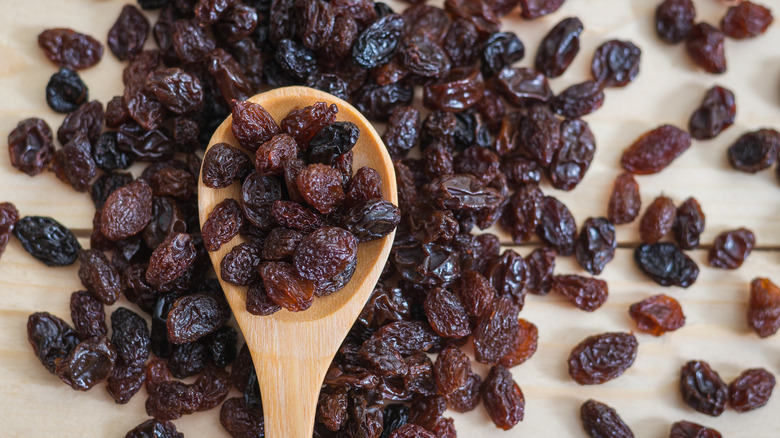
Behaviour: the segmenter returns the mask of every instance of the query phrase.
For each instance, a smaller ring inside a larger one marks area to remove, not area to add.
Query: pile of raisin
[[[148,418],[126,435],[180,437],[172,420],[220,406],[220,423],[232,437],[265,436],[261,397],[248,348],[238,349],[238,336],[216,275],[228,283],[247,287],[246,309],[256,315],[308,309],[314,298],[339,291],[355,273],[358,244],[396,232],[391,255],[370,298],[330,365],[319,396],[314,437],[456,437],[447,409],[469,412],[481,404],[497,428],[510,429],[525,418],[525,397],[510,370],[532,357],[538,346],[538,327],[520,317],[527,293],[561,295],[580,310],[597,311],[610,297],[604,280],[580,274],[554,275],[557,257],[573,255],[583,270],[597,277],[617,254],[616,225],[631,223],[643,212],[636,175],[660,173],[697,140],[713,139],[735,122],[736,106],[733,92],[713,86],[690,117],[688,131],[666,124],[647,132],[625,150],[605,217],[576,218],[552,189],[571,191],[585,178],[596,153],[596,139],[585,118],[605,104],[607,88],[628,86],[640,72],[641,49],[628,40],[603,40],[591,59],[591,77],[562,90],[552,90],[550,79],[561,76],[579,54],[585,26],[577,17],[564,18],[550,29],[526,67],[518,65],[530,50],[514,32],[501,31],[501,17],[514,13],[531,20],[557,11],[564,0],[446,1],[441,7],[415,2],[401,12],[374,0],[138,0],[140,8],[160,10],[156,23],[134,5],[124,5],[106,38],[109,55],[126,62],[123,93],[104,103],[92,100],[77,71],[97,65],[105,52],[101,41],[67,28],[41,32],[37,42],[58,69],[45,89],[50,108],[67,115],[56,133],[38,117],[21,121],[8,137],[11,165],[32,177],[48,170],[79,192],[89,192],[96,208],[89,249],[82,249],[72,233],[51,217],[21,217],[11,204],[0,204],[0,250],[13,233],[33,256],[54,267],[78,262],[83,289],[71,294],[71,323],[43,311],[29,316],[28,338],[43,366],[76,390],[88,390],[102,383],[117,403],[126,403],[145,385]],[[698,248],[706,220],[694,197],[678,205],[663,195],[648,205],[639,221],[641,241],[633,254],[640,270],[661,285],[691,286],[700,267],[682,251]],[[361,133],[354,124],[337,120],[338,108],[321,103],[295,110],[278,122],[247,98],[264,89],[288,85],[308,85],[349,101],[371,120],[388,124],[382,137],[395,167],[400,205],[382,200],[380,175],[371,168],[353,169],[353,147]],[[655,12],[659,37],[673,44],[684,40],[689,55],[708,72],[725,71],[724,37],[747,38],[762,34],[773,19],[769,10],[746,0],[728,10],[719,28],[697,21],[691,0],[665,0]],[[749,369],[728,386],[700,362],[685,367],[680,384],[686,402],[710,414],[722,411],[728,401],[740,413],[765,404],[775,380],[766,370]],[[603,384],[626,372],[640,353],[638,338],[631,333],[611,332],[585,338],[567,360],[571,377],[582,385]],[[777,161],[780,135],[764,128],[740,137],[728,151],[732,166],[747,173],[765,169]],[[654,295],[632,305],[628,312],[640,330],[657,336],[685,325],[681,304],[668,295]],[[780,328],[780,291],[766,278],[752,282],[747,322],[762,338]],[[739,229],[720,235],[710,249],[710,266],[737,269],[756,244],[751,232]],[[613,408],[590,399],[581,408],[582,425],[590,436],[634,436]],[[215,189],[241,184],[240,197],[216,205],[200,229],[197,212],[198,177]],[[525,257],[511,249],[501,250],[499,238],[485,229],[498,226],[517,244],[542,243]],[[204,151],[216,127],[231,114],[236,144],[219,143]],[[683,421],[673,424],[670,436],[719,436],[713,429]],[[214,273],[207,252],[231,247]],[[135,307],[117,307],[107,321],[105,306],[120,302],[122,295]],[[140,175],[124,171],[134,163],[146,163]],[[418,90],[426,113],[411,105]],[[232,386],[243,396],[227,398]]]
[[[241,184],[241,202],[228,198],[213,207],[202,227],[203,243],[209,252],[217,251],[239,234],[244,235],[244,242],[234,246],[221,261],[219,274],[224,282],[248,287],[246,304],[249,313],[269,316],[282,308],[295,312],[306,310],[313,304],[314,298],[329,295],[341,289],[349,282],[356,269],[358,242],[366,242],[389,235],[401,221],[401,212],[396,206],[381,198],[382,182],[378,172],[370,167],[363,167],[352,172],[353,149],[360,135],[359,127],[348,121],[336,121],[338,107],[321,102],[292,111],[278,124],[262,106],[251,102],[232,100],[232,131],[242,149],[223,143],[211,147],[204,156],[202,181],[205,186],[217,189],[234,183]],[[253,159],[243,151],[253,153]]]

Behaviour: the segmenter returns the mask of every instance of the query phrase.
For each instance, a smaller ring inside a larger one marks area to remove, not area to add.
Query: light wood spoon
[[[247,312],[245,304],[247,288],[220,282],[251,353],[260,386],[264,411],[266,436],[270,438],[311,438],[319,392],[328,368],[337,350],[368,299],[382,271],[391,249],[394,233],[383,238],[358,245],[357,264],[353,278],[342,290],[328,296],[315,299],[313,305],[306,311],[294,313],[284,309],[270,316],[256,316]],[[367,165],[378,171],[382,180],[382,196],[386,200],[398,205],[395,174],[391,160],[378,134],[369,122],[350,104],[327,93],[304,87],[287,87],[273,90],[251,97],[249,101],[262,105],[278,123],[292,110],[299,109],[317,102],[335,103],[338,108],[337,121],[351,121],[360,128],[360,136],[354,148],[354,170]],[[204,186],[199,177],[198,195],[200,221],[202,225],[214,207],[226,198],[240,199],[240,181],[224,189],[214,189]],[[223,142],[241,148],[231,131],[232,115],[215,132],[208,147]],[[221,259],[235,246],[245,240],[238,236],[209,255],[218,273]]]

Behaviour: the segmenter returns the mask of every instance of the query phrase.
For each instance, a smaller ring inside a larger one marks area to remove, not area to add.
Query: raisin
[[[724,47],[725,36],[722,32],[713,26],[707,23],[698,23],[693,26],[687,35],[685,41],[686,51],[695,63],[706,71],[710,73],[718,74],[726,71],[725,45]]]
[[[749,308],[747,313],[749,326],[761,337],[764,338],[775,334],[780,328],[780,289],[770,280],[766,278],[756,278],[751,282],[750,291]]]
[[[441,43],[451,23],[451,18],[443,9],[423,4],[413,6],[405,10],[402,15],[404,22],[404,32],[406,40],[427,40],[437,43]]]
[[[633,221],[639,214],[641,206],[641,201],[638,184],[631,173],[623,173],[616,178],[609,200],[607,214],[609,221],[617,225],[629,223]]]
[[[728,391],[729,397],[729,404],[738,412],[747,412],[764,406],[769,400],[776,382],[775,377],[765,369],[758,368],[745,370],[733,381],[729,385]]]
[[[233,119],[232,128],[232,132],[242,147],[250,151],[254,152],[264,143],[269,140],[275,135],[279,134],[281,130],[277,124],[267,111],[260,105],[251,102],[237,101],[231,102]]]
[[[101,302],[107,305],[111,305],[117,301],[122,291],[122,282],[118,271],[109,261],[102,251],[94,249],[82,250],[78,253],[80,264],[78,275],[83,286]]]
[[[673,298],[663,294],[654,295],[631,305],[629,309],[629,314],[636,323],[639,329],[655,336],[660,336],[668,331],[674,331],[684,326],[686,319],[679,302]]]
[[[171,283],[183,275],[188,270],[195,260],[196,254],[192,235],[184,233],[175,233],[168,236],[153,252],[149,261],[149,265],[145,277],[147,281],[150,285],[160,286]]]
[[[726,384],[715,371],[711,369],[708,363],[703,361],[688,361],[681,369],[679,386],[683,401],[691,407],[700,412],[712,416],[719,416],[725,409],[728,398],[728,388]]]
[[[424,304],[425,313],[432,328],[442,337],[459,338],[469,335],[470,331],[466,310],[464,306],[456,295],[446,289],[440,288],[435,288],[428,293],[425,299]]]
[[[262,409],[247,404],[243,397],[234,397],[225,401],[220,409],[220,424],[233,436],[237,437],[264,436],[264,419]]]
[[[178,381],[164,381],[159,384],[151,393],[145,404],[147,414],[153,417],[159,421],[167,421],[177,419],[184,415],[190,414],[196,411],[203,399],[203,395],[195,385],[187,385]]]
[[[713,267],[724,269],[736,269],[740,267],[744,261],[752,251],[755,246],[755,236],[750,230],[743,228],[724,232],[716,237],[708,253],[708,264]]]
[[[566,256],[571,255],[574,251],[576,243],[576,234],[577,232],[576,223],[570,211],[565,205],[555,198],[546,196],[541,203],[540,208],[540,216],[537,228],[537,233],[542,240],[556,250],[558,254]]]
[[[633,438],[634,434],[614,409],[603,403],[590,399],[581,405],[580,412],[581,420],[586,433],[592,438]]]
[[[306,234],[299,231],[281,227],[275,227],[268,235],[263,243],[262,252],[262,257],[267,260],[278,261],[286,260],[291,261],[296,248]]]
[[[442,47],[436,42],[422,38],[413,38],[408,38],[398,47],[397,57],[400,61],[401,65],[409,72],[423,77],[438,78],[445,76],[450,69],[451,65],[450,59]]]
[[[422,427],[414,424],[407,423],[392,431],[388,436],[390,438],[433,438],[437,437],[433,433]]]
[[[259,269],[267,295],[273,302],[293,312],[306,310],[312,305],[314,292],[314,283],[306,279],[299,276],[296,272],[295,267],[290,264],[283,262],[266,262],[261,264]]]
[[[110,240],[117,241],[139,233],[151,221],[152,207],[152,190],[147,183],[141,180],[136,180],[119,188],[110,195],[104,205],[101,215],[101,232]]]
[[[560,76],[568,67],[579,50],[579,39],[583,29],[583,24],[578,18],[574,17],[564,19],[560,22],[547,33],[541,43],[535,59],[535,68],[549,78],[554,78]]]
[[[459,67],[453,69],[441,79],[427,84],[423,87],[423,103],[425,107],[434,110],[453,112],[459,112],[471,108],[482,98],[485,88],[485,84],[482,75],[476,68]]]
[[[315,163],[306,167],[299,172],[296,178],[296,182],[298,189],[306,202],[323,214],[328,214],[334,211],[341,203],[345,198],[340,172],[336,169],[330,166],[319,163]]]
[[[226,143],[219,143],[210,147],[206,153],[203,160],[203,168],[201,174],[204,185],[211,188],[222,188],[227,187],[237,181],[241,180],[252,171],[252,163],[248,156],[240,150]]]
[[[47,312],[38,312],[28,316],[27,326],[28,342],[29,340],[35,354],[47,370],[52,373],[55,373],[55,367],[56,363],[64,359],[76,346],[79,342],[78,334],[63,320]]]
[[[230,313],[226,309],[226,304],[216,297],[208,293],[201,292],[180,297],[173,303],[167,318],[168,339],[172,342],[178,344],[195,341],[215,331],[224,325],[230,317]]]
[[[655,243],[659,241],[671,231],[675,219],[676,209],[671,199],[665,196],[659,196],[648,207],[645,212],[640,221],[639,231],[642,242],[647,243]]]
[[[506,66],[499,71],[495,78],[495,84],[499,93],[513,105],[522,107],[530,105],[534,103],[549,101],[553,96],[552,92],[546,77],[541,73],[533,69],[525,67],[514,67]]]
[[[381,200],[380,198],[376,198],[367,201],[352,208],[346,215],[343,220],[344,225],[354,236],[358,242],[365,242],[381,238],[392,233],[401,221],[401,212],[397,207],[388,201]]]
[[[698,276],[699,269],[696,263],[684,253],[673,243],[659,242],[659,243],[638,245],[634,253],[634,260],[640,270],[657,283],[663,286],[677,286],[686,288],[693,284]]]
[[[586,311],[591,312],[602,306],[608,297],[608,288],[607,283],[603,280],[595,278],[576,275],[558,275],[553,277],[552,282],[552,290],[561,294],[578,308]]]
[[[585,175],[593,159],[596,147],[595,137],[586,122],[578,119],[569,119],[560,124],[560,145],[550,164],[549,175],[553,186],[560,189],[569,191],[576,187]]]
[[[335,122],[338,109],[335,104],[328,105],[323,102],[318,102],[313,105],[305,107],[301,109],[291,111],[280,123],[281,131],[293,137],[296,143],[301,150],[306,150],[309,143],[321,129]]]
[[[158,101],[169,110],[178,114],[190,114],[201,110],[203,105],[204,93],[203,88],[199,80],[194,76],[178,68],[170,68],[153,71],[149,76],[146,82],[145,90],[153,94]]]
[[[243,216],[238,202],[231,198],[227,198],[215,206],[204,223],[202,229],[203,242],[206,248],[209,252],[213,252],[217,251],[237,235],[243,223]]]
[[[403,158],[409,150],[413,148],[418,143],[421,126],[420,113],[416,108],[408,106],[397,106],[393,110],[388,121],[385,134],[381,137],[389,153],[394,159],[399,158]]]
[[[570,118],[575,118],[584,116],[593,112],[602,106],[605,97],[603,89],[603,84],[597,81],[588,81],[568,87],[564,90],[551,101],[550,106],[559,115]]]
[[[530,240],[536,231],[539,224],[542,210],[542,204],[545,203],[544,195],[536,184],[524,184],[511,196],[501,218],[500,225],[511,234],[512,240],[516,243],[522,243]]]
[[[237,331],[233,327],[225,325],[216,331],[203,338],[206,345],[209,351],[212,363],[219,368],[224,368],[234,362],[237,355],[237,349],[236,345],[238,337]]]
[[[714,86],[707,90],[700,105],[691,116],[689,120],[689,131],[692,137],[698,140],[705,140],[714,138],[734,123],[736,114],[736,106],[734,94],[728,89],[718,86]]]
[[[0,204],[0,257],[5,250],[7,245],[7,244],[19,218],[19,212],[13,203],[5,202]]]
[[[780,133],[771,129],[762,129],[744,134],[737,139],[728,149],[728,155],[729,161],[733,168],[745,172],[754,173],[770,167],[777,159],[780,148]]]
[[[144,367],[135,365],[127,365],[118,360],[106,382],[106,389],[117,404],[126,404],[141,388],[145,380],[145,371]]]
[[[180,344],[172,344],[172,351],[168,361],[171,374],[175,377],[181,379],[193,376],[203,372],[207,364],[208,349],[203,342],[196,341]]]
[[[81,79],[76,71],[66,68],[61,68],[58,72],[52,75],[46,87],[46,99],[49,106],[52,110],[61,113],[68,113],[74,111],[88,100],[88,88]]]
[[[352,59],[355,64],[361,67],[368,69],[374,68],[388,62],[395,52],[401,39],[404,24],[404,20],[400,15],[393,14],[381,18],[375,21],[361,32],[357,39],[352,47]]]
[[[246,217],[252,225],[261,229],[268,229],[272,227],[275,222],[271,213],[271,207],[273,203],[281,198],[282,192],[282,188],[280,183],[277,179],[260,175],[256,171],[246,177],[242,185],[241,194],[241,207]]]
[[[125,169],[129,167],[131,163],[130,157],[126,154],[118,149],[118,136],[116,132],[106,132],[101,134],[97,142],[93,146],[91,150],[91,154],[94,161],[98,168],[108,172],[118,169]]]
[[[199,23],[204,26],[206,25],[215,24],[222,16],[226,12],[238,3],[234,0],[199,0],[195,5],[193,9],[194,14]]]
[[[727,36],[737,39],[753,38],[764,33],[769,26],[773,21],[771,10],[761,5],[748,1],[744,1],[729,8],[726,14],[721,21],[720,25],[721,29]]]
[[[298,274],[305,279],[316,281],[332,278],[345,270],[357,257],[357,242],[354,236],[346,230],[336,227],[322,227],[302,239],[297,247],[293,256],[293,264]]]
[[[710,428],[694,423],[686,421],[678,421],[673,424],[671,428],[669,438],[722,438],[722,435],[714,429]]]
[[[591,71],[596,81],[606,87],[624,87],[634,80],[639,73],[639,69],[641,50],[630,41],[609,40],[598,47],[595,51],[591,66]]]
[[[220,263],[220,278],[224,281],[236,285],[248,285],[260,279],[257,269],[262,260],[261,255],[262,247],[251,242],[245,242],[233,247],[230,252],[225,255]]]
[[[117,354],[111,344],[105,336],[100,336],[87,339],[75,346],[66,357],[56,361],[55,371],[61,380],[76,390],[85,391],[90,389],[97,384],[105,380],[110,376],[116,360]]]
[[[339,121],[324,127],[315,134],[309,142],[307,150],[307,159],[309,163],[321,163],[329,165],[334,164],[339,155],[345,154],[353,148],[357,141],[360,135],[360,129],[353,123],[346,121]]]
[[[447,395],[466,385],[471,374],[471,364],[469,359],[460,349],[455,346],[449,346],[442,351],[437,357],[434,369],[435,377],[440,393]]]
[[[170,422],[160,422],[154,419],[150,419],[140,424],[128,432],[125,436],[125,438],[144,438],[148,437],[163,438],[184,438],[183,434],[178,432],[174,424]],[[143,0],[139,3],[143,6],[154,0]],[[148,9],[153,6],[147,6]]]
[[[172,46],[179,59],[185,64],[193,64],[202,63],[209,52],[215,48],[215,43],[205,30],[194,21],[195,20],[177,20],[173,23],[172,42]]]
[[[51,130],[44,120],[36,118],[30,118],[19,122],[17,126],[8,136],[9,153],[12,166],[26,173],[30,176],[35,176],[50,166],[55,152]]]
[[[135,7],[131,5],[125,5],[116,21],[109,31],[108,36],[108,44],[109,48],[119,60],[125,60],[129,58],[133,58],[137,53],[141,51],[149,31],[149,23],[145,16]]]
[[[532,323],[523,319],[519,319],[519,331],[515,342],[505,356],[501,357],[500,364],[508,368],[516,366],[526,361],[536,352],[538,344],[538,331],[536,326]]]
[[[543,167],[549,166],[553,159],[556,151],[560,145],[560,122],[547,105],[537,104],[530,107],[525,117],[522,117],[519,122],[517,134],[522,140],[522,153],[535,161]]]
[[[641,175],[657,173],[665,168],[691,145],[691,138],[688,133],[671,125],[664,125],[647,132],[640,137],[628,148],[624,152],[621,159],[621,164],[624,169],[632,173]]]
[[[617,244],[614,225],[604,218],[589,218],[583,225],[576,243],[575,252],[577,260],[581,267],[590,273],[596,275],[600,274],[607,263],[613,259]]]
[[[681,248],[686,249],[693,249],[698,247],[700,237],[704,230],[705,224],[705,216],[701,209],[701,207],[696,199],[691,197],[681,204],[677,209],[672,229],[675,239]]]
[[[37,216],[27,216],[20,219],[16,224],[13,230],[14,236],[19,239],[24,249],[34,257],[48,266],[66,266],[74,263],[81,247],[74,234],[68,229],[52,218]]]
[[[583,385],[601,384],[616,378],[623,374],[634,362],[637,353],[638,343],[633,334],[627,333],[613,332],[588,337],[573,349],[568,359],[569,367],[569,373],[576,382]]]
[[[504,251],[502,255],[489,262],[484,271],[485,276],[496,291],[498,297],[509,296],[521,310],[524,304],[525,295],[524,288],[526,280],[526,265],[522,257],[513,250],[509,249]]]
[[[245,100],[253,94],[252,86],[242,66],[228,53],[221,49],[217,48],[209,53],[207,58],[208,66],[208,71],[215,82],[222,98],[227,102],[231,102],[234,100],[241,101]]]
[[[696,10],[692,0],[665,0],[656,8],[655,17],[655,24],[656,32],[661,39],[666,42],[672,44],[681,42],[691,31],[693,27],[696,14]]]
[[[530,292],[540,295],[544,295],[548,293],[552,287],[552,283],[556,252],[549,248],[544,247],[542,248],[537,248],[528,255],[525,260],[527,268],[527,274],[526,289]]]
[[[510,351],[519,332],[519,325],[517,316],[519,310],[510,297],[501,297],[493,302],[491,309],[480,317],[476,327],[473,332],[473,338],[475,357],[478,362],[490,364],[497,362]]]
[[[482,46],[480,56],[482,72],[486,77],[490,77],[498,73],[503,69],[522,59],[525,54],[525,48],[521,40],[512,32],[497,32],[490,35],[485,41]]]
[[[95,162],[90,153],[91,146],[89,141],[83,132],[78,132],[64,147],[56,152],[54,156],[54,161],[52,165],[52,170],[60,180],[69,184],[76,190],[82,192],[87,190],[97,173],[97,167]]]
[[[519,422],[523,420],[524,414],[525,403],[523,394],[520,388],[514,380],[511,373],[507,369],[501,365],[495,365],[491,369],[482,386],[482,398],[487,412],[494,424],[498,427],[504,430],[509,430]]]
[[[46,56],[50,60],[61,67],[77,70],[91,67],[96,64],[101,60],[103,53],[103,47],[101,43],[92,37],[66,28],[53,28],[44,31],[38,35],[38,44]]]
[[[535,19],[552,13],[559,9],[563,4],[565,0],[519,0],[521,8],[521,17],[528,19]]]

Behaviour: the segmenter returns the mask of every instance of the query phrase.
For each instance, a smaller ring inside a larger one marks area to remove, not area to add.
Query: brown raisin
[[[714,416],[719,416],[725,409],[728,398],[728,388],[726,384],[715,371],[711,369],[708,363],[703,361],[690,361],[681,368],[679,386],[682,397],[686,404],[698,411],[707,415]]]
[[[685,41],[686,51],[695,63],[709,73],[718,74],[722,73],[726,71],[725,45],[725,34],[710,24],[704,22],[695,24],[687,35]]]
[[[581,420],[586,433],[592,438],[633,438],[634,434],[613,408],[601,402],[590,399],[581,405],[580,412]]]
[[[617,225],[629,223],[633,221],[639,214],[641,206],[641,201],[638,184],[631,173],[622,173],[616,179],[610,197],[608,205],[607,214],[609,221]]]
[[[691,144],[691,138],[688,133],[671,125],[664,125],[647,132],[640,137],[628,148],[624,152],[621,159],[621,164],[624,169],[634,174],[640,175],[657,173],[670,165],[672,161],[685,151]]]
[[[769,372],[762,368],[744,370],[736,379],[729,384],[728,392],[729,396],[729,404],[738,412],[747,412],[764,406],[769,400],[776,382],[775,377]]]
[[[696,199],[691,197],[681,204],[677,209],[672,229],[675,239],[682,249],[693,249],[698,247],[700,237],[704,230],[705,224],[705,216],[701,209],[700,205]]]
[[[629,314],[636,323],[639,329],[655,336],[660,336],[668,331],[674,331],[684,326],[686,318],[678,301],[671,297],[663,294],[654,295],[631,305],[629,309]]]
[[[737,39],[753,38],[764,33],[769,26],[773,21],[771,10],[759,4],[748,1],[744,1],[730,7],[720,23],[721,30],[729,37]]]
[[[495,365],[491,369],[482,386],[482,398],[487,412],[494,424],[505,431],[510,429],[519,422],[523,420],[524,414],[525,402],[523,394],[520,388],[514,380],[511,373],[506,368],[501,365]]]
[[[770,280],[766,278],[756,278],[752,280],[750,287],[750,295],[748,313],[748,324],[760,337],[764,338],[775,334],[780,328],[780,289]]]
[[[573,349],[568,360],[570,376],[579,384],[584,385],[601,384],[616,378],[623,374],[634,362],[639,344],[633,334],[627,333],[613,332],[588,337]]]
[[[723,232],[716,237],[708,253],[708,264],[713,267],[724,269],[738,269],[755,247],[755,235],[749,230],[745,228],[739,228],[739,229]]]
[[[734,94],[728,89],[718,86],[714,86],[707,90],[701,103],[691,116],[689,120],[689,131],[692,137],[698,140],[705,140],[714,138],[734,123],[736,114],[736,104]]]

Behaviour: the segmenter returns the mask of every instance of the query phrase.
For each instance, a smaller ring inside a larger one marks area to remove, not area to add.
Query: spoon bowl
[[[246,311],[246,298],[248,287],[232,285],[219,280],[245,339],[253,360],[262,396],[266,436],[270,438],[308,438],[312,436],[316,406],[323,379],[336,352],[375,287],[390,252],[395,232],[388,236],[358,245],[357,264],[353,277],[343,289],[326,297],[315,298],[314,303],[307,311],[291,312],[283,309],[270,316],[255,316]],[[383,199],[398,205],[395,174],[391,160],[380,137],[364,116],[348,103],[327,93],[306,87],[295,86],[276,89],[251,97],[248,101],[262,105],[278,124],[291,111],[321,102],[337,104],[338,110],[336,120],[353,122],[360,130],[360,136],[353,150],[354,156],[353,169],[369,165],[381,175]],[[205,186],[200,177],[198,187],[199,217],[202,225],[214,207],[226,198],[240,199],[241,183],[237,182],[226,188],[214,189]],[[242,149],[231,130],[233,116],[229,116],[215,132],[208,146],[223,142]],[[221,260],[234,246],[246,241],[241,236],[237,236],[209,256],[218,273]]]

